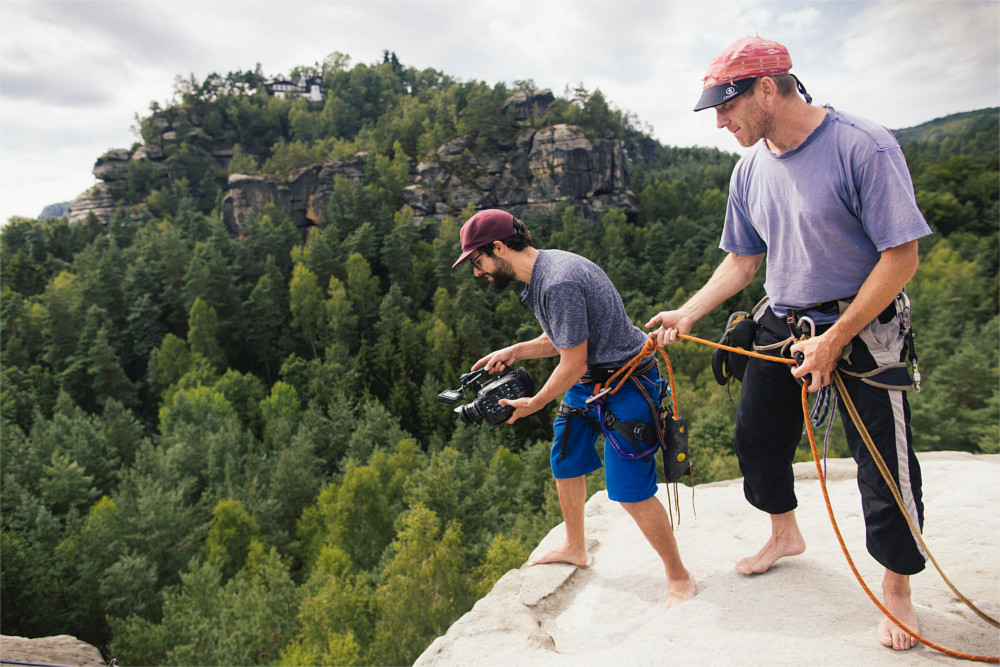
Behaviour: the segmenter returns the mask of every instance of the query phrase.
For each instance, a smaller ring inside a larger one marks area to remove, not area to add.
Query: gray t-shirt
[[[600,267],[584,257],[562,250],[539,250],[530,281],[521,294],[521,301],[532,310],[546,335],[557,349],[568,349],[588,341],[588,366],[623,363],[634,357],[640,350],[648,336],[632,323],[626,313],[622,299],[611,281]]]
[[[768,254],[765,289],[775,310],[799,309],[855,295],[880,258],[880,252],[932,233],[915,202],[912,183],[900,145],[888,130],[869,121],[829,108],[823,121],[799,147],[780,155],[773,154],[762,140],[740,160],[733,172],[721,249],[740,255]]]

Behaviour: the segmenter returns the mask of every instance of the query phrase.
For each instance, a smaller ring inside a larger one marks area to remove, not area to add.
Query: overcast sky
[[[612,105],[635,114],[663,144],[713,146],[736,152],[740,147],[726,131],[716,129],[712,112],[692,113],[709,59],[731,41],[755,33],[787,45],[797,74],[816,101],[868,117],[896,130],[948,114],[1000,105],[1000,2],[994,0],[827,2],[756,1],[550,0],[339,0],[296,2],[126,0],[54,2],[0,0],[0,221],[12,215],[35,217],[46,204],[71,200],[96,182],[91,172],[95,159],[110,148],[128,147],[138,138],[131,129],[136,114],[147,115],[150,101],[169,102],[175,77],[193,74],[200,83],[209,73],[253,69],[259,61],[266,76],[282,76],[295,66],[317,64],[332,52],[347,54],[353,63],[380,63],[383,50],[393,50],[404,65],[438,70],[456,78],[494,83],[529,79],[559,95],[570,85],[601,90]]]

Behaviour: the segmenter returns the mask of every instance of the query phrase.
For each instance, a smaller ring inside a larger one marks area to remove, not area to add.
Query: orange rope
[[[833,513],[817,449],[808,403],[808,383],[802,382],[802,406],[807,433],[829,517],[833,528],[849,566],[861,586],[871,600],[889,620],[920,642],[933,649],[951,656],[967,660],[990,663],[1000,663],[1000,657],[974,655],[955,651],[931,642],[909,628],[897,619],[873,594],[856,567],[844,541]],[[659,350],[667,365],[675,420],[678,414],[673,371],[669,358],[664,349],[656,346],[655,339],[650,337],[637,355],[620,369],[608,381],[608,387],[619,375],[623,375],[617,386],[608,393],[615,393],[625,382],[642,359]],[[766,355],[744,349],[724,345],[684,334],[678,334],[679,338],[748,356],[785,364],[796,365],[796,360]],[[939,567],[939,572],[952,589],[964,600],[963,596],[954,589]],[[984,616],[988,622],[996,623],[990,617]]]
[[[658,350],[665,361],[668,372],[669,383],[672,399],[673,416],[675,420],[679,418],[672,365],[668,356],[663,348],[659,348],[653,338],[649,338],[636,356],[624,365],[609,378],[606,384],[610,386],[612,382],[622,375],[616,386],[606,393],[615,394],[628,379],[641,360]]]
[[[737,353],[747,356],[770,361],[792,365],[796,365],[796,361],[792,359],[767,355],[740,348],[733,347],[699,338],[688,335],[678,333],[678,338],[706,345],[712,347]]]
[[[924,638],[897,619],[877,598],[872,592],[857,569],[850,555],[836,521],[832,508],[815,440],[815,436],[812,424],[809,418],[808,393],[808,385],[803,383],[801,400],[809,442],[829,517],[841,548],[850,568],[861,586],[871,600],[883,613],[893,623],[920,642],[933,649],[951,656],[967,660],[991,663],[1000,663],[1000,657],[983,656],[959,652],[943,647]]]

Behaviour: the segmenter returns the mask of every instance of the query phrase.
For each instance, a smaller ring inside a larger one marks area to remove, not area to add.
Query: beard
[[[771,133],[772,125],[771,119],[764,111],[755,98],[750,98],[741,122],[741,130],[737,140],[743,147],[751,147]]]
[[[498,257],[494,257],[494,271],[488,274],[491,283],[496,291],[501,291],[507,287],[515,278],[514,272],[510,263]]]

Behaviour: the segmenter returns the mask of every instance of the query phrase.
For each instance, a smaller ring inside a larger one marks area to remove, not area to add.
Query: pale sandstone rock
[[[662,564],[627,514],[602,491],[588,500],[586,511],[590,566],[544,565],[509,571],[490,592],[417,659],[419,667],[486,665],[862,665],[954,665],[954,659],[922,646],[899,653],[878,645],[874,631],[880,615],[852,575],[831,528],[813,462],[796,464],[799,523],[809,544],[804,555],[781,560],[766,574],[744,577],[732,569],[737,559],[756,552],[769,534],[769,520],[743,500],[742,479],[696,486],[697,519],[692,514],[690,488],[680,488],[680,521],[675,533],[686,565],[698,581],[699,594],[693,599],[664,612],[666,587]],[[924,479],[925,541],[951,581],[986,613],[997,617],[1000,607],[1000,457],[943,452],[919,454]],[[913,596],[924,637],[947,648],[980,655],[1000,656],[1000,632],[985,623],[959,601],[928,562],[928,569],[912,578]],[[853,460],[830,460],[828,474],[831,503],[852,557],[870,587],[879,597],[883,569],[867,554]],[[537,548],[546,549],[563,535],[561,524]],[[665,486],[658,495],[665,502]]]
[[[104,667],[106,663],[97,648],[68,635],[62,635],[39,638],[28,638],[0,635],[0,662],[9,663],[56,665],[63,667]]]

